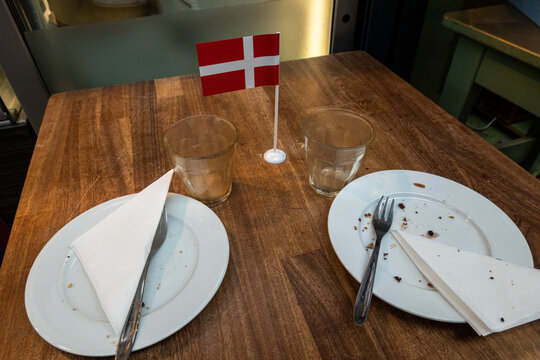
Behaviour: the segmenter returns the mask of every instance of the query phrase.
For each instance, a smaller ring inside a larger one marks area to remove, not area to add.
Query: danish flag
[[[279,85],[279,33],[271,34],[258,35],[196,44],[201,81],[204,96],[267,85]]]

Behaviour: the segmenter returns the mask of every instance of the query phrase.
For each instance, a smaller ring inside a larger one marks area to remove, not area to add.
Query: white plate
[[[435,234],[434,240],[467,250],[499,258],[512,263],[533,267],[532,255],[525,239],[518,228],[505,213],[489,200],[469,188],[450,180],[427,173],[403,170],[388,170],[374,173],[358,178],[343,189],[334,200],[329,212],[328,223],[329,235],[334,249],[343,265],[354,278],[360,282],[371,251],[365,248],[376,238],[369,217],[381,195],[387,195],[395,199],[394,219],[392,229],[399,229],[418,235],[425,235],[431,230]],[[437,291],[428,286],[428,282],[389,232],[382,240],[374,290],[374,294],[391,305],[410,313],[430,319],[448,322],[464,322],[463,318],[451,307]],[[424,188],[414,185],[414,183],[423,184]],[[404,208],[400,209],[399,204],[403,204]],[[399,282],[394,277],[402,278]]]
[[[168,214],[168,237],[151,262],[147,278],[141,322],[134,350],[149,346],[169,336],[187,324],[207,305],[218,289],[225,275],[229,258],[229,245],[226,230],[218,217],[208,207],[197,201],[181,195],[169,193],[166,203]],[[114,355],[116,351],[117,337],[102,311],[92,286],[78,259],[70,247],[72,241],[135,195],[128,195],[105,202],[81,214],[58,231],[44,247],[34,262],[27,280],[25,295],[25,303],[28,316],[35,330],[50,344],[65,351],[79,355],[96,356]]]

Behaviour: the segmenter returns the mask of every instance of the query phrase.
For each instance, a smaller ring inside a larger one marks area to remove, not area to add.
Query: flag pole
[[[274,135],[273,150],[276,151],[277,149],[277,140],[278,120],[278,116],[279,96],[279,84],[275,86],[275,97],[274,118]]]
[[[274,131],[273,148],[266,151],[264,155],[264,159],[268,162],[274,164],[278,164],[284,162],[286,159],[286,154],[283,150],[277,149],[277,142],[278,120],[278,116],[279,94],[279,84],[275,86],[275,96],[274,119]]]

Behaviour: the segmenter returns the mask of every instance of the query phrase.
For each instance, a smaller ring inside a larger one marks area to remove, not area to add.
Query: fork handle
[[[115,360],[124,360],[128,358],[132,352],[138,329],[142,310],[142,302],[146,280],[146,276],[150,262],[148,258],[147,260],[132,302],[124,326],[120,335]]]
[[[367,318],[368,313],[372,297],[374,283],[379,253],[380,246],[382,238],[377,233],[377,240],[371,256],[366,267],[357,296],[354,308],[354,318],[357,325],[361,327]]]

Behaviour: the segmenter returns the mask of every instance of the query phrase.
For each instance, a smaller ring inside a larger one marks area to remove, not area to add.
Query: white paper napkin
[[[491,257],[463,250],[422,237],[392,229],[392,233],[418,268],[456,311],[471,325],[478,334],[484,336],[494,332],[499,332],[540,318],[540,270],[510,263]]]
[[[117,335],[121,332],[151,246],[152,241],[163,209],[173,173],[172,169],[156,181],[144,189],[78,238],[72,242],[71,246],[77,255],[95,290],[103,310]]]

